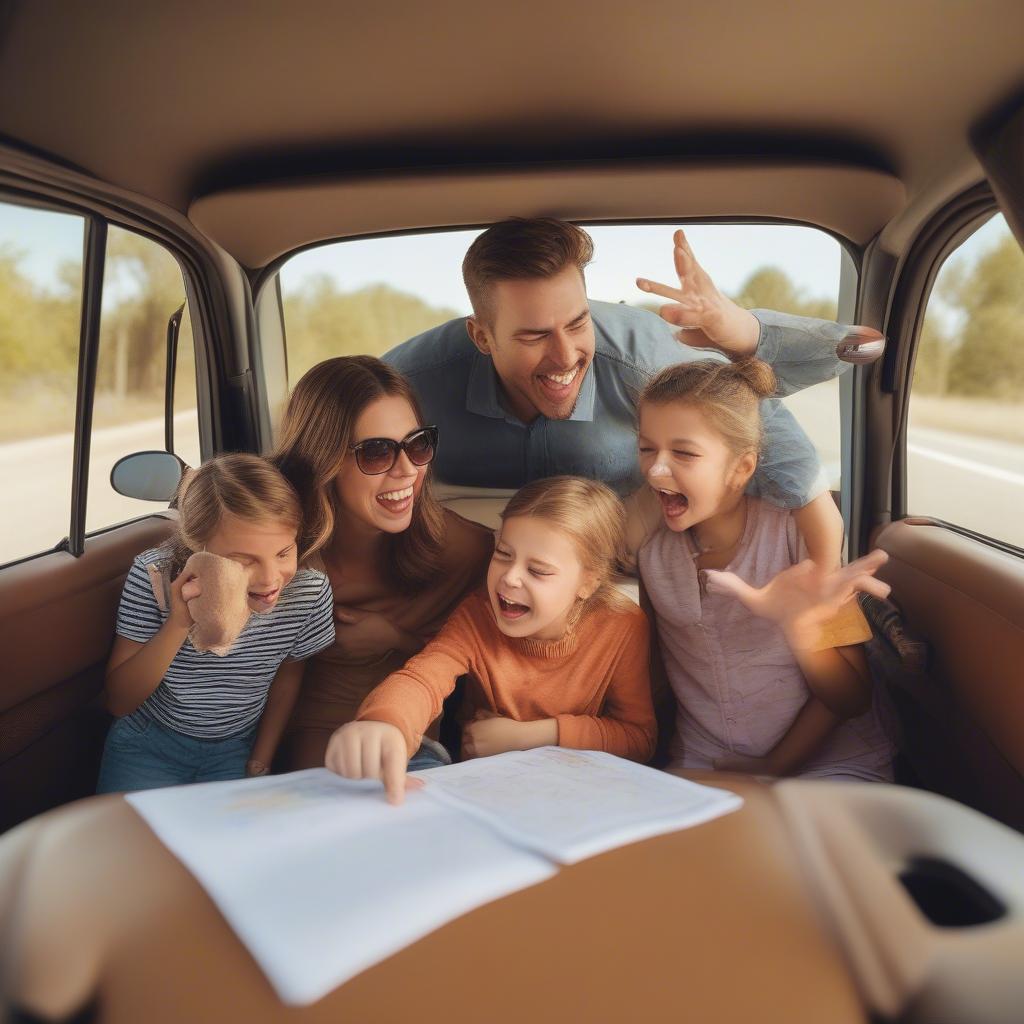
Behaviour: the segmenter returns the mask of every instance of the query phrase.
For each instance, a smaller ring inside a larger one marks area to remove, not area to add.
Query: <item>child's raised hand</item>
[[[194,623],[188,608],[188,602],[199,596],[202,590],[200,581],[195,574],[183,570],[170,585],[170,603],[169,620],[181,629],[190,630]]]
[[[808,559],[778,574],[764,587],[754,588],[733,573],[710,570],[706,573],[708,593],[728,594],[741,602],[753,613],[776,622],[786,630],[790,643],[797,647],[812,647],[818,637],[821,625],[836,614],[859,590],[884,599],[888,595],[891,587],[873,576],[889,557],[884,551],[877,549],[838,570],[827,572]]]
[[[422,784],[417,780],[406,780],[408,753],[404,737],[398,728],[388,723],[371,721],[349,722],[334,732],[328,744],[325,757],[326,767],[347,779],[378,779],[383,781],[388,802],[397,805],[402,803],[406,788],[417,788]]]

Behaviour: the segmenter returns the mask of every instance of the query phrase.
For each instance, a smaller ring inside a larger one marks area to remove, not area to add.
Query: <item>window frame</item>
[[[895,396],[897,421],[894,437],[890,504],[893,520],[926,521],[1006,553],[1024,558],[1024,548],[928,513],[908,511],[908,469],[907,430],[916,359],[928,305],[937,279],[947,260],[974,234],[994,216],[1003,212],[986,182],[963,193],[923,227],[913,245],[895,291],[889,321],[899,325],[900,344],[891,347],[883,359],[881,391]]]
[[[80,322],[73,449],[71,464],[71,496],[67,521],[67,534],[49,547],[0,564],[0,571],[62,550],[77,558],[84,554],[86,541],[157,513],[158,509],[89,531],[85,530],[89,480],[88,470],[92,438],[92,416],[98,358],[108,229],[111,225],[144,237],[163,248],[175,261],[181,273],[192,325],[195,354],[197,410],[201,454],[204,461],[216,449],[219,418],[213,398],[215,382],[221,377],[207,341],[212,336],[211,297],[196,263],[179,239],[148,224],[139,223],[126,216],[98,212],[70,199],[57,198],[16,187],[0,185],[0,203],[83,218],[83,252],[80,303]]]
[[[491,222],[364,233],[316,240],[278,256],[253,278],[254,307],[261,342],[273,335],[275,346],[274,362],[285,367],[285,378],[276,394],[273,383],[263,379],[262,384],[269,406],[280,405],[293,384],[288,378],[288,343],[280,276],[282,268],[294,258],[313,249],[353,242],[487,229]],[[848,238],[824,226],[796,219],[740,216],[705,216],[622,219],[569,219],[581,228],[601,227],[662,226],[668,228],[708,225],[803,227],[824,234],[838,244],[840,254],[840,271],[837,295],[837,323],[855,323],[862,281],[863,251]],[[851,529],[863,474],[859,470],[858,454],[861,448],[854,434],[857,423],[858,390],[864,387],[859,367],[853,367],[839,379],[840,413],[840,507],[848,538],[853,535]],[[261,344],[260,366],[267,356]]]

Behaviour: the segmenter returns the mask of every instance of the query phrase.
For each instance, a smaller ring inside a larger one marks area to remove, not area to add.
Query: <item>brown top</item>
[[[648,627],[645,613],[629,602],[618,608],[598,606],[586,611],[561,639],[549,641],[506,637],[498,627],[485,589],[468,596],[427,648],[379,685],[360,708],[357,718],[388,722],[402,730],[411,756],[419,746],[423,731],[439,712],[459,675],[470,674],[465,700],[467,717],[482,709],[520,722],[557,718],[559,746],[601,750],[642,762],[651,759],[657,734],[648,673]]]
[[[442,564],[435,581],[413,593],[398,590],[393,583],[382,576],[370,581],[346,579],[343,568],[324,566],[332,586],[334,605],[385,614],[398,628],[421,637],[425,643],[436,634],[463,596],[482,581],[493,549],[493,531],[445,509],[446,535]],[[360,659],[350,657],[339,640],[308,662],[302,688],[289,728],[291,736],[289,766],[294,769],[322,765],[327,735],[341,725],[352,720],[362,701],[377,684],[404,664],[408,655],[394,649],[382,650]],[[312,731],[320,735],[312,742],[296,743],[296,734]]]

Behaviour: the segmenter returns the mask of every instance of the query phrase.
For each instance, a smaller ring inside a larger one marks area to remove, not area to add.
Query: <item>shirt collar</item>
[[[514,424],[523,425],[520,421],[501,406],[498,378],[491,358],[477,351],[474,356],[470,372],[466,395],[466,411],[490,418],[502,419]],[[569,419],[575,421],[593,421],[596,396],[595,369],[593,360],[585,374],[574,410]]]

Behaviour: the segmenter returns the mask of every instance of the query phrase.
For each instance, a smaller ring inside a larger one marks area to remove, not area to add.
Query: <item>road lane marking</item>
[[[942,463],[1019,486],[1024,486],[1024,474],[1018,473],[940,452],[909,442],[906,447],[908,451]]]

